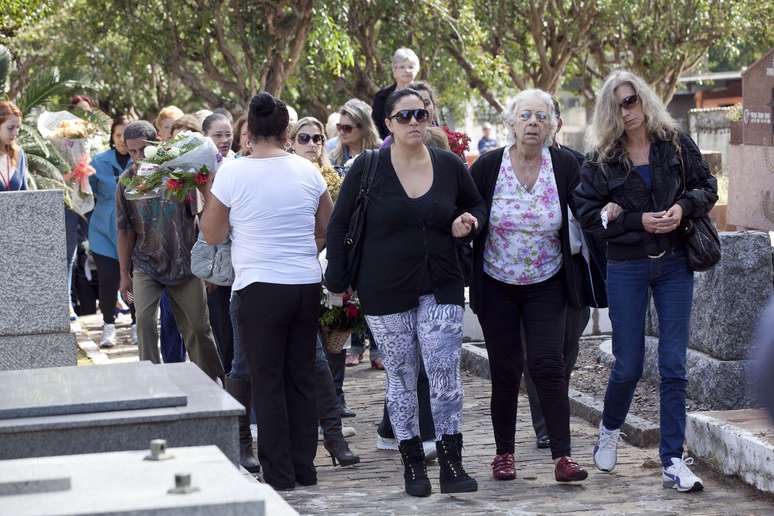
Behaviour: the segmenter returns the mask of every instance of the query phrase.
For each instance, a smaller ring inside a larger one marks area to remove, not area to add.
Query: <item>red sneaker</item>
[[[560,482],[581,481],[586,479],[588,475],[587,471],[581,468],[579,464],[569,457],[565,456],[560,458],[555,467],[555,479]]]
[[[516,476],[514,461],[514,455],[509,453],[501,454],[495,456],[491,464],[493,477],[496,480],[514,480]]]

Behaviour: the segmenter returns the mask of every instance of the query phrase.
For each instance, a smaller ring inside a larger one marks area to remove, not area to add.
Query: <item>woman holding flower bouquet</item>
[[[411,496],[427,496],[431,493],[418,426],[417,396],[418,352],[422,354],[430,382],[432,413],[436,430],[436,445],[440,467],[441,493],[477,491],[477,482],[465,473],[461,457],[462,444],[461,419],[463,393],[460,375],[460,361],[464,304],[464,278],[456,253],[457,240],[472,239],[485,222],[485,206],[464,164],[452,153],[428,147],[423,143],[430,116],[419,92],[404,88],[391,94],[386,103],[385,123],[393,135],[394,143],[374,156],[378,161],[369,192],[364,229],[359,245],[360,257],[354,285],[349,275],[348,251],[345,241],[365,166],[365,156],[356,160],[345,180],[329,227],[326,280],[328,288],[334,292],[357,291],[370,328],[382,351],[387,377],[387,406],[404,464],[405,490]]]
[[[288,135],[289,114],[285,104],[265,91],[251,98],[248,113],[248,131],[251,142],[251,155],[229,161],[220,168],[207,195],[200,231],[210,245],[222,243],[230,235],[235,279],[232,286],[239,298],[238,327],[240,350],[246,352],[252,379],[253,402],[258,424],[258,453],[266,482],[279,491],[293,489],[297,483],[307,486],[317,483],[314,461],[317,445],[317,417],[315,409],[314,360],[320,305],[321,272],[317,254],[324,244],[325,230],[333,207],[323,177],[310,161],[283,151]]]

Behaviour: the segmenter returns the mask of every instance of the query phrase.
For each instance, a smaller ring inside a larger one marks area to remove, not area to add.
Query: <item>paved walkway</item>
[[[588,514],[774,514],[774,498],[760,494],[738,481],[725,479],[705,467],[694,469],[704,480],[706,489],[703,493],[683,494],[661,487],[657,449],[640,449],[623,443],[619,450],[619,462],[613,475],[598,473],[590,460],[596,429],[577,417],[572,420],[574,458],[589,470],[591,476],[584,482],[569,485],[554,482],[550,451],[535,449],[526,399],[521,399],[517,438],[517,480],[509,482],[492,481],[489,465],[494,449],[489,412],[489,382],[465,373],[464,378],[466,396],[464,408],[465,466],[479,482],[479,492],[453,496],[439,494],[437,463],[428,467],[435,494],[422,500],[404,495],[402,484],[402,466],[397,452],[377,451],[374,446],[375,430],[382,413],[384,373],[369,369],[367,362],[348,370],[345,386],[349,406],[357,413],[357,417],[344,420],[345,424],[356,427],[358,435],[349,439],[351,446],[361,457],[361,463],[351,468],[333,467],[323,447],[319,446],[317,459],[319,484],[311,488],[299,488],[282,496],[301,514],[371,515],[458,515],[583,513]],[[108,352],[111,361],[136,360],[136,347],[121,345]],[[95,316],[80,319],[93,339],[98,340],[101,323]]]

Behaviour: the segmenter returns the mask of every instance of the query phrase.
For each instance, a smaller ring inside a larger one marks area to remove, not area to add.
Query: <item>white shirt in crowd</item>
[[[326,184],[316,167],[309,161],[295,154],[270,158],[242,158],[225,162],[216,174],[211,193],[230,209],[229,215],[232,261],[235,272],[234,290],[239,290],[255,282],[296,285],[321,282],[321,272],[314,235],[316,214],[320,197],[326,190]]]

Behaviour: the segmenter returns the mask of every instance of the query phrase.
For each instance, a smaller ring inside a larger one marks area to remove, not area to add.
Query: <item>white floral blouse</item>
[[[520,182],[511,164],[510,147],[506,147],[503,156],[494,192],[489,221],[488,236],[484,251],[484,272],[496,280],[512,285],[530,285],[550,279],[562,268],[561,236],[562,214],[549,148],[544,148],[538,177],[531,192]]]

